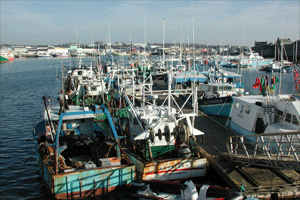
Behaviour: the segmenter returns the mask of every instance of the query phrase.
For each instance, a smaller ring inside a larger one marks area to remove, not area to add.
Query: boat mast
[[[144,17],[144,45],[145,43],[144,49],[144,53],[145,55],[144,55],[146,59],[146,45],[147,45],[146,40],[146,21]]]
[[[62,86],[62,112],[64,112],[65,106],[65,90],[64,87],[65,89],[64,84],[63,69],[62,62],[62,58],[61,61],[61,72]]]
[[[194,71],[193,73],[194,77],[194,81],[193,79],[194,83],[192,89],[193,96],[194,101],[192,100],[194,113],[198,113],[198,101],[197,90],[195,82],[196,76],[195,78],[196,74],[195,75],[196,71],[196,68],[195,70],[196,64],[195,65],[196,59],[195,52],[195,39],[194,34],[195,36],[194,31],[194,23],[193,6],[193,1],[192,3],[192,14],[193,36],[193,49],[194,53],[193,51],[194,67]],[[195,118],[195,114],[192,118],[192,123],[191,121],[192,129],[192,135],[194,135]],[[188,121],[191,119],[189,118],[190,119],[186,121]]]
[[[275,60],[273,61],[276,61],[276,54],[277,42],[275,44],[275,49],[274,58]]]
[[[98,42],[98,46],[99,58],[99,63],[98,67],[99,77],[99,79],[102,74],[101,67],[101,60],[100,53],[101,55],[100,48],[99,44]]]
[[[180,19],[181,24],[181,28],[180,41],[180,65],[182,65],[182,19]]]
[[[298,62],[297,56],[298,46],[298,34],[297,34],[296,47],[295,58],[295,62]]]
[[[165,21],[163,17],[163,62],[165,65],[165,59],[164,46],[164,33],[165,25]]]
[[[194,34],[194,17],[192,14],[193,31],[193,56],[194,70],[195,72],[195,47]],[[194,83],[195,85],[195,80]]]
[[[280,81],[279,94],[281,94],[281,76],[283,65],[283,44],[284,46],[283,41],[283,29],[284,17],[283,15],[282,22],[282,31],[281,46],[281,56],[280,71]]]

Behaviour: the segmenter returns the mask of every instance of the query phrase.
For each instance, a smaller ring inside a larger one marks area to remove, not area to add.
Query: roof
[[[193,81],[195,80],[197,82],[205,82],[208,78],[204,75],[200,73],[188,72],[177,72],[179,73],[174,73],[174,74],[173,78],[176,83],[180,83],[190,81],[188,80]]]
[[[83,107],[72,105],[70,105],[69,108],[69,110],[65,110],[65,112],[63,113],[69,114],[64,116],[63,120],[67,120],[82,119],[95,118],[95,115],[90,113],[88,109],[84,110]],[[59,120],[59,116],[58,112],[59,112],[60,108],[59,106],[55,106],[47,109],[49,109],[50,118],[55,121],[57,121]],[[45,112],[45,118],[47,118],[46,111]],[[85,111],[88,114],[84,114]]]

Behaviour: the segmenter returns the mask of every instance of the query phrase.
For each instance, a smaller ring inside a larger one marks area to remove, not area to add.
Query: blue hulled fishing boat
[[[119,142],[119,137],[114,126],[110,115],[104,105],[100,107],[95,105],[92,110],[87,107],[73,106],[68,106],[63,99],[60,106],[50,106],[48,99],[44,97],[45,110],[44,119],[34,129],[33,135],[38,145],[37,151],[38,165],[40,174],[47,188],[55,199],[72,199],[107,195],[118,191],[135,179],[136,175],[136,169],[123,152]]]

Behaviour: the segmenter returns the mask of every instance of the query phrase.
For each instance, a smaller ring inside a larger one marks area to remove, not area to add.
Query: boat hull
[[[227,97],[211,98],[203,99],[199,99],[198,101],[199,109],[204,113],[208,115],[217,116],[226,116],[226,117],[230,115],[232,99],[231,95]]]
[[[44,163],[43,159],[39,156],[38,168],[41,176],[47,188],[55,199],[69,199],[84,198],[98,196],[103,196],[108,194],[117,192],[127,186],[126,185],[131,183],[135,178],[135,165],[125,165],[112,167],[98,168],[88,169],[70,172],[64,172],[56,174],[53,173],[53,168]]]
[[[171,182],[173,181],[162,181],[150,180],[152,181],[133,182],[128,188],[128,193],[121,195],[121,199],[199,199],[203,200],[222,199],[244,199],[241,193],[233,190],[229,188],[216,185],[202,185],[194,184],[192,180],[187,180],[184,184],[177,181]],[[189,193],[193,188],[195,192]]]
[[[229,128],[234,132],[239,135],[244,136],[252,136],[252,137],[246,137],[246,141],[247,139],[250,142],[256,143],[254,142],[256,142],[256,138],[254,137],[253,137],[255,134],[255,133],[248,131],[237,124],[231,121],[229,123]]]
[[[176,180],[185,178],[200,177],[204,177],[207,173],[208,163],[206,158],[191,157],[189,158],[174,158],[154,160],[150,162],[144,161],[138,156],[130,151],[126,151],[126,153],[131,162],[136,166],[137,174],[137,180],[157,180],[161,181],[172,180]]]
[[[9,58],[6,58],[2,56],[0,56],[0,63],[4,63],[9,62]]]

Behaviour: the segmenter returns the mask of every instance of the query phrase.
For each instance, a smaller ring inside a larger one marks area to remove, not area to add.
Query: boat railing
[[[281,133],[266,133],[253,135],[241,136],[235,135],[229,136],[226,142],[227,149],[228,151],[228,155],[232,162],[240,163],[249,165],[281,169],[285,169],[300,170],[300,132],[283,132]]]

